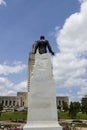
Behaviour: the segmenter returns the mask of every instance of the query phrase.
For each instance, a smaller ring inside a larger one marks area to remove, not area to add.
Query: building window
[[[4,100],[2,100],[2,104],[4,107]]]
[[[15,101],[13,101],[13,106],[15,106]]]
[[[23,101],[23,105],[24,107],[24,103]]]
[[[8,101],[6,99],[5,104],[6,107],[8,105]]]
[[[11,106],[12,102],[13,101],[9,101],[9,106]]]
[[[59,105],[61,105],[61,101],[59,99]]]
[[[62,105],[64,105],[64,101],[62,101]]]

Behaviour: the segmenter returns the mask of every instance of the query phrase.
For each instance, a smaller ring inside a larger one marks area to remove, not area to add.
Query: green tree
[[[74,107],[77,113],[81,111],[81,106],[80,102],[74,102]]]
[[[63,109],[64,111],[68,111],[69,109],[67,102],[63,102]]]
[[[72,102],[70,103],[69,114],[71,118],[76,118],[77,113],[80,111],[81,106],[79,102]]]
[[[82,113],[86,113],[87,115],[87,95],[86,94],[83,98],[82,96],[81,103],[81,107]]]
[[[0,103],[0,118],[1,116],[1,112],[2,114],[3,107],[2,103]]]
[[[57,108],[60,112],[61,110],[61,106],[59,105],[58,104]]]

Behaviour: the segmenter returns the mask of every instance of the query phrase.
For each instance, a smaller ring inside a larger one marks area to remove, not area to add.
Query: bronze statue
[[[38,48],[40,54],[48,53],[47,52],[47,47],[49,51],[53,56],[54,54],[54,52],[53,52],[51,47],[47,39],[46,41],[44,36],[40,36],[40,40],[39,40],[34,43],[36,43],[34,51],[34,53],[35,55]]]

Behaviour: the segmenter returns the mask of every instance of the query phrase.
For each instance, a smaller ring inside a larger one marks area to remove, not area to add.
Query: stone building
[[[17,96],[0,96],[0,104],[1,102],[3,106],[3,110],[6,111],[10,111],[19,110],[17,111],[23,110],[28,107],[27,100],[27,92],[17,92]]]
[[[7,111],[14,111],[14,109],[16,106],[16,96],[0,96],[0,103],[2,103],[3,107],[4,110]]]
[[[28,106],[27,97],[27,95],[28,97],[27,92],[17,92],[17,96],[0,96],[0,103],[4,104],[3,105],[3,110],[6,111],[11,111],[18,110],[16,111],[26,110]],[[69,104],[69,98],[66,96],[57,96],[56,98],[57,106],[60,105],[58,106],[62,106],[64,102],[68,102],[66,103]]]
[[[69,104],[69,100],[68,96],[56,96],[56,102],[57,106],[61,106],[62,107],[65,101],[66,102],[68,106]]]
[[[27,92],[17,92],[16,102],[16,106],[19,107],[28,107],[27,96]]]

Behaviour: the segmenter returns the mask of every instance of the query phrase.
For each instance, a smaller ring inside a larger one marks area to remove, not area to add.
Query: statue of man
[[[46,41],[44,36],[40,36],[40,40],[39,40],[34,43],[36,43],[34,51],[34,53],[35,55],[38,48],[40,54],[48,53],[47,52],[47,47],[49,51],[53,56],[54,54],[54,52],[53,52],[51,47],[47,39]]]

